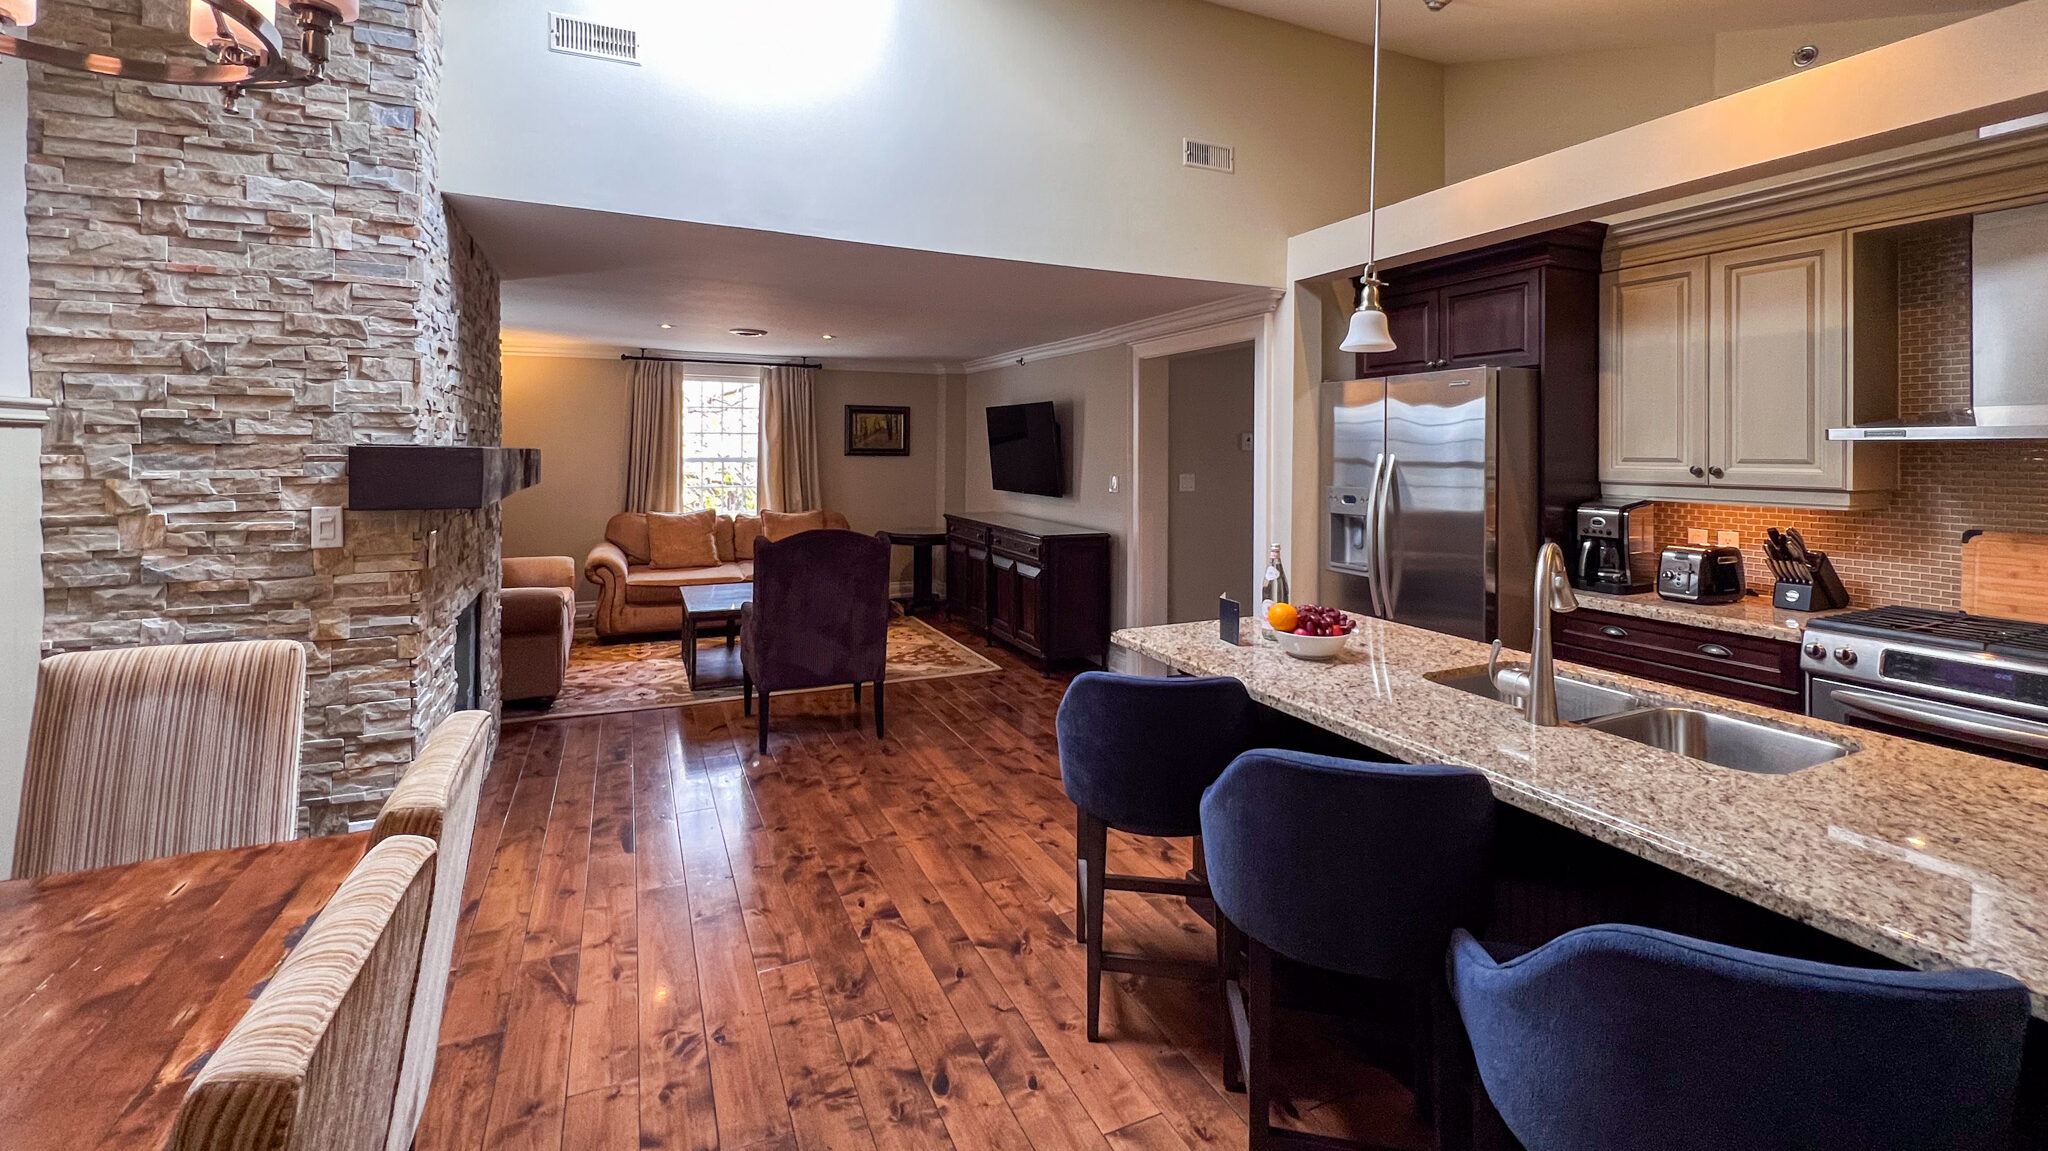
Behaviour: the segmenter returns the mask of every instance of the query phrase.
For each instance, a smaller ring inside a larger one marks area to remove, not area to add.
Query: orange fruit
[[[1276,630],[1283,632],[1294,632],[1298,623],[1298,613],[1292,605],[1282,602],[1271,606],[1267,613],[1267,623]]]

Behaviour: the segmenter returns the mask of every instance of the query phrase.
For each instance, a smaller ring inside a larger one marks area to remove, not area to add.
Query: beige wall
[[[1241,437],[1254,431],[1254,353],[1251,344],[1175,357],[1168,364],[1168,622],[1188,622],[1214,618],[1219,594],[1228,594],[1248,609],[1254,603],[1253,454],[1242,446]],[[1193,491],[1181,490],[1182,476],[1193,476]]]
[[[819,445],[822,505],[845,514],[853,530],[869,533],[886,529],[931,527],[943,524],[942,461],[946,436],[942,408],[942,375],[831,370],[820,372],[813,400]],[[903,457],[854,457],[845,455],[845,408],[849,403],[910,407],[910,455]],[[911,552],[895,548],[892,579],[905,588],[910,580]]]
[[[1130,472],[1132,456],[1132,356],[1129,347],[1118,346],[972,374],[964,379],[962,433],[963,497],[957,511],[1011,511],[1112,533],[1111,616],[1114,626],[1123,626],[1126,616],[1125,589],[1131,517]],[[994,491],[990,477],[985,411],[989,406],[1040,401],[1054,402],[1061,427],[1067,470],[1067,495],[1057,498]],[[1119,480],[1119,491],[1110,492],[1111,477]]]
[[[1445,180],[1456,182],[1794,73],[1792,52],[1808,43],[1822,49],[1822,65],[1979,14],[1977,10],[1936,14],[1804,25],[1730,33],[1646,46],[1447,66],[1443,71]]]
[[[510,356],[504,357],[504,444],[541,449],[542,484],[511,496],[503,505],[505,556],[564,555],[573,557],[580,572],[585,555],[602,537],[605,522],[624,507],[625,437],[631,365],[616,359]],[[595,588],[579,577],[579,598],[595,599]]]
[[[1628,49],[1447,66],[1444,72],[1445,180],[1452,183],[1701,103],[1714,97],[1714,46],[1711,38]]]
[[[460,193],[963,254],[1254,284],[1282,284],[1285,237],[1364,210],[1370,48],[1199,0],[917,0],[842,5],[841,26],[863,11],[880,14],[827,44],[815,38],[829,20],[749,38],[730,31],[775,5],[648,4],[645,0],[582,0],[577,14],[620,22],[641,32],[642,67],[601,66],[550,51],[539,30],[555,0],[448,0],[444,170],[449,189]],[[1442,181],[1442,105],[1438,65],[1390,58],[1384,118],[1387,201],[1406,197]],[[1184,136],[1235,146],[1238,170],[1228,176],[1181,166]],[[697,9],[742,13],[709,22]]]

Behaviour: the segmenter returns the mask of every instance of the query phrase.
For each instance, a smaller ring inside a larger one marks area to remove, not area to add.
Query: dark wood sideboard
[[[1037,660],[1043,669],[1065,659],[1087,659],[1101,666],[1106,663],[1110,629],[1110,536],[1105,532],[1009,513],[948,513],[947,517],[947,614],[983,634],[990,642],[1001,642]]]

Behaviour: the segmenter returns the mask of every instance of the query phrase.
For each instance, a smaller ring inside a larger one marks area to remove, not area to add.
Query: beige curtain
[[[636,362],[630,390],[625,510],[633,512],[672,512],[680,510],[682,481],[681,440],[684,364],[644,359]]]
[[[786,512],[810,511],[820,508],[819,457],[814,409],[815,368],[777,366],[764,370],[761,399],[763,448],[761,473],[762,507],[767,510]]]

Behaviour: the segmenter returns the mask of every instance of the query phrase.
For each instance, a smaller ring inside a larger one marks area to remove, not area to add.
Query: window
[[[758,510],[760,433],[760,385],[757,376],[717,375],[687,373],[684,382],[682,461],[683,509],[713,507],[726,514],[753,513]]]

